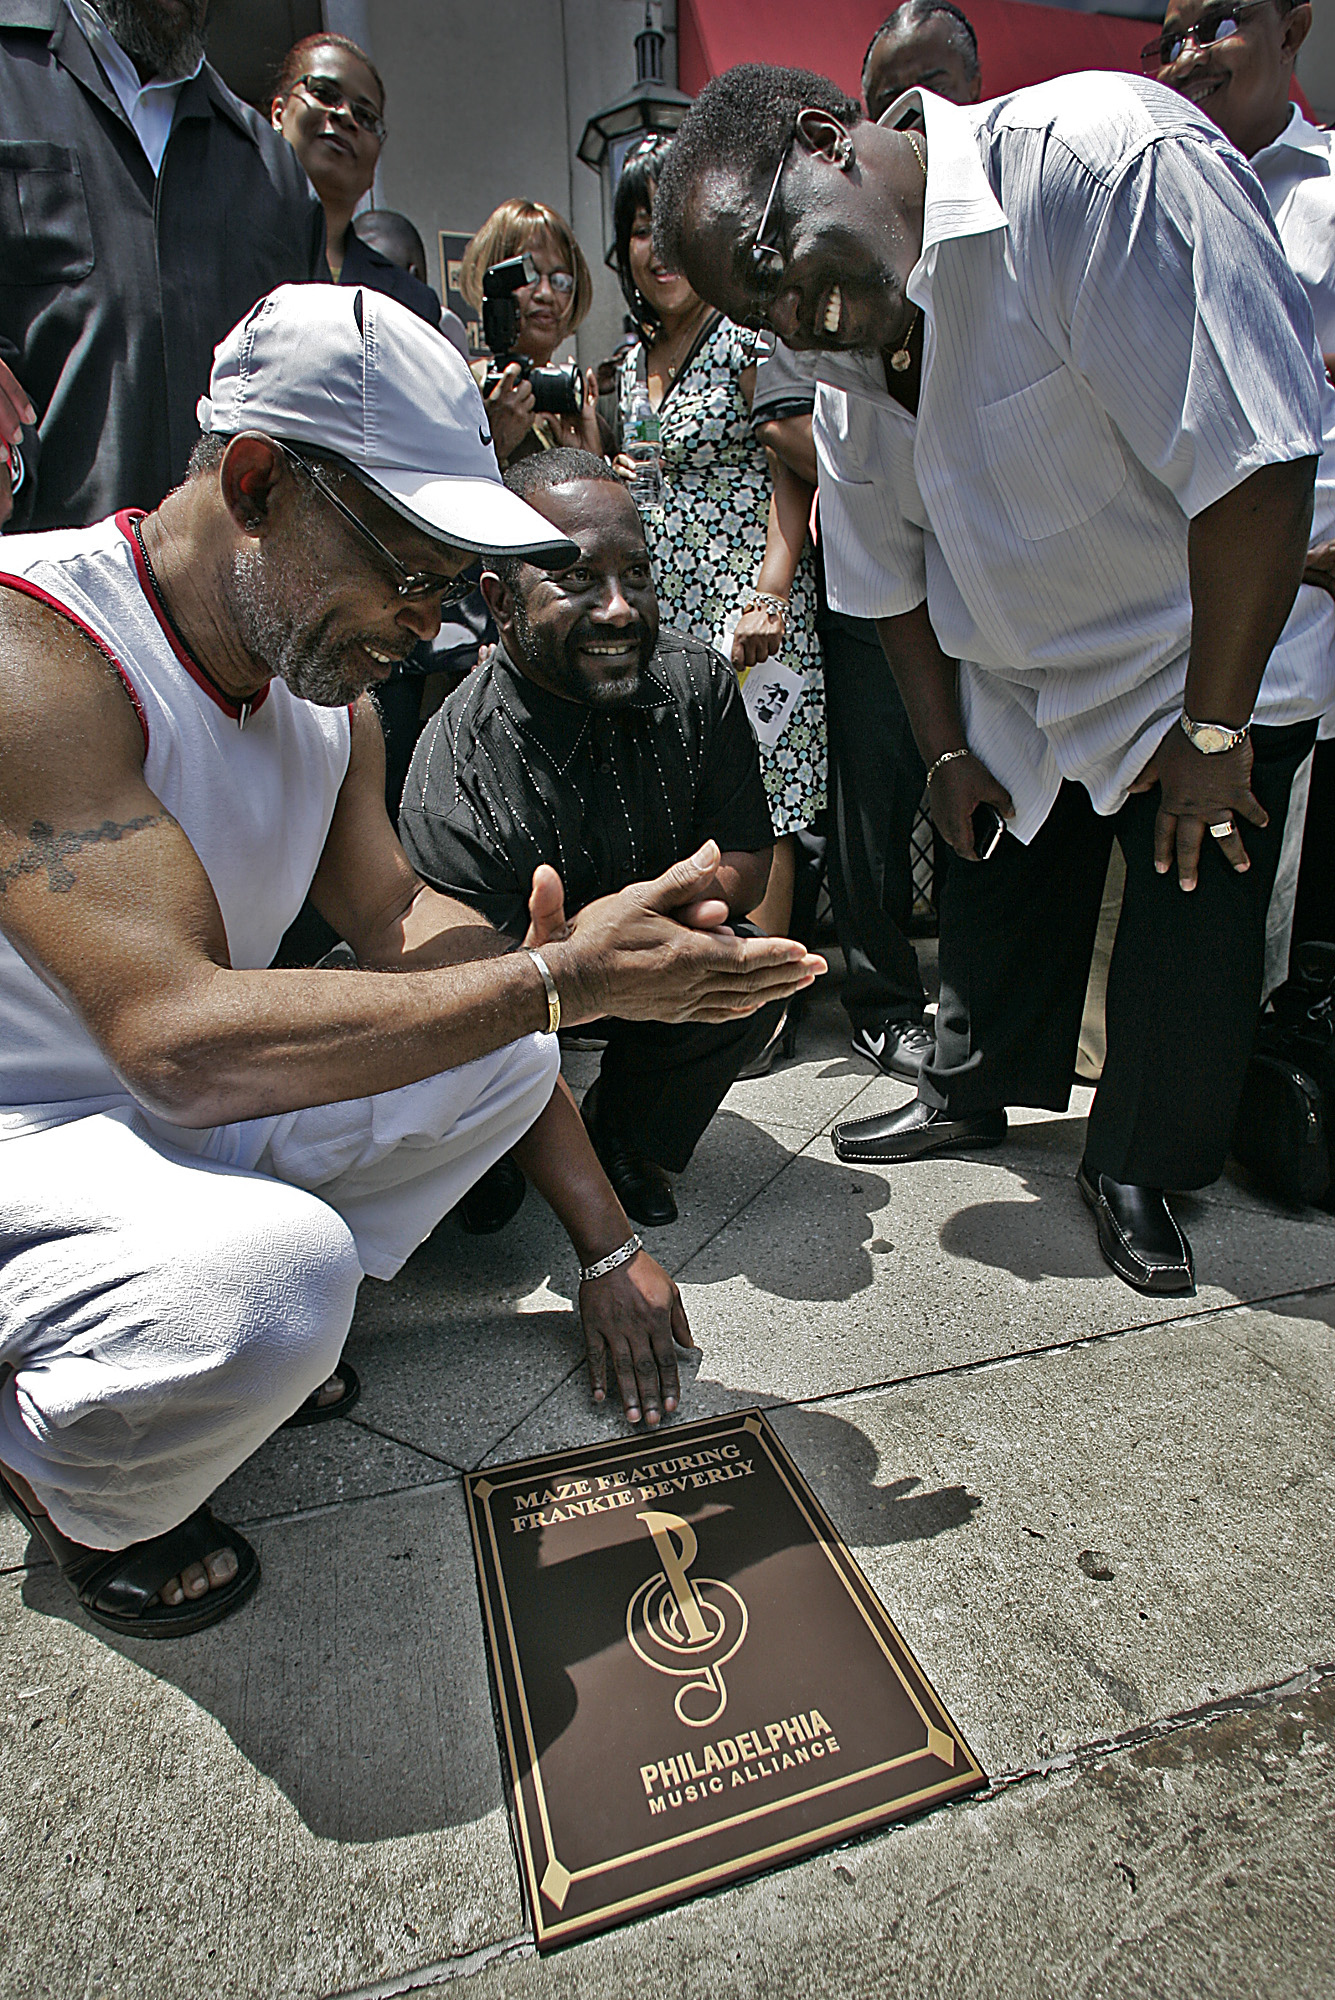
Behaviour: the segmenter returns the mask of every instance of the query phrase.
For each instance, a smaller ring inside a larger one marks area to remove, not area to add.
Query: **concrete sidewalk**
[[[1283,1211],[1233,1177],[1178,1208],[1198,1255],[1198,1297],[1154,1303],[1107,1273],[1074,1185],[1087,1091],[1064,1117],[1026,1117],[1005,1149],[900,1169],[842,1168],[826,1136],[835,1117],[907,1097],[850,1054],[833,990],[814,1005],[797,1062],[734,1089],[678,1190],[682,1218],[650,1246],[679,1279],[703,1354],[683,1397],[682,1419],[763,1403],[993,1779],[978,1798],[540,1961],[533,1954],[508,1835],[460,1471],[617,1432],[619,1417],[589,1404],[569,1244],[533,1196],[507,1232],[477,1242],[446,1222],[392,1286],[366,1283],[348,1350],[366,1385],[353,1420],[275,1437],[216,1500],[261,1549],[266,1581],[249,1607],[215,1631],[170,1645],[119,1644],[93,1632],[12,1519],[0,1520],[0,1830],[9,1889],[0,1921],[0,1992],[17,2000],[226,2000],[427,1993],[463,1979],[473,1995],[899,1994],[927,1996],[1335,1996],[1335,1217]],[[576,1055],[567,1064],[577,1089],[597,1060]]]

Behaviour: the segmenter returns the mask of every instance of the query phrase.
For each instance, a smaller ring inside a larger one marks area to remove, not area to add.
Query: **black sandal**
[[[200,1507],[182,1523],[163,1534],[112,1552],[90,1548],[64,1537],[47,1515],[32,1515],[8,1479],[0,1471],[0,1494],[25,1527],[46,1547],[62,1577],[92,1622],[127,1638],[166,1639],[189,1635],[219,1622],[246,1602],[261,1580],[257,1552],[239,1532],[217,1521],[207,1504]],[[156,1597],[161,1585],[193,1563],[226,1546],[238,1555],[238,1574],[227,1584],[210,1590],[201,1598],[185,1598],[176,1606],[162,1605]]]
[[[315,1390],[284,1423],[280,1428],[298,1428],[335,1419],[345,1416],[359,1399],[361,1391],[360,1379],[352,1365],[340,1360],[333,1373],[344,1385],[344,1393],[336,1402],[321,1406],[315,1401],[321,1391]]]

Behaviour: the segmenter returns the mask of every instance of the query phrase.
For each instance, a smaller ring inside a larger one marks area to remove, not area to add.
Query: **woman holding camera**
[[[668,142],[652,139],[629,154],[618,185],[614,209],[616,267],[641,337],[621,361],[618,389],[622,436],[627,432],[632,404],[646,393],[659,421],[665,503],[644,515],[663,619],[707,641],[742,673],[776,655],[804,680],[804,692],[777,741],[759,751],[776,839],[769,886],[752,919],[766,932],[783,934],[790,924],[799,832],[825,807],[826,751],[823,683],[816,625],[816,584],[807,531],[814,492],[756,440],[750,418],[757,366],[769,344],[709,307],[682,276],[664,269],[652,250],[653,190]],[[629,481],[639,468],[624,454],[614,463]]]
[[[568,222],[545,204],[512,197],[500,205],[471,239],[462,262],[460,288],[475,309],[482,310],[486,273],[493,267],[527,255],[538,276],[510,293],[518,315],[512,353],[524,359],[509,359],[486,396],[492,437],[500,467],[555,445],[575,445],[606,456],[596,414],[597,386],[592,370],[582,378],[582,406],[577,413],[540,413],[523,363],[547,368],[556,350],[587,316],[594,295],[591,274]],[[484,365],[474,370],[483,381],[488,371]]]
[[[290,49],[280,70],[271,107],[271,122],[292,146],[325,211],[327,264],[332,282],[365,285],[395,298],[433,326],[440,325],[440,302],[434,290],[359,238],[351,225],[355,209],[372,187],[385,136],[383,81],[369,57],[354,43],[338,34],[324,33],[305,37]]]

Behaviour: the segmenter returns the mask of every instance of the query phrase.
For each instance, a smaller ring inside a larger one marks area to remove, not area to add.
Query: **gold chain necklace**
[[[910,368],[912,359],[909,349],[909,342],[919,317],[919,309],[915,306],[899,347],[890,355],[890,366],[897,373],[904,373]],[[922,171],[925,184],[927,177],[926,161],[916,134],[906,130],[902,136],[908,141]]]
[[[704,323],[704,319],[712,310],[707,301],[702,301],[696,315],[678,333],[671,345],[679,344],[685,335],[685,350],[677,361],[665,362],[665,372],[668,383],[672,383],[683,359],[693,344],[697,334]]]

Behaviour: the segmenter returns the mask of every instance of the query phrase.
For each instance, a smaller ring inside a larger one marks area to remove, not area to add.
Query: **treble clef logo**
[[[638,1657],[653,1670],[683,1680],[672,1705],[679,1720],[688,1727],[705,1728],[717,1721],[727,1706],[728,1694],[721,1670],[745,1642],[749,1619],[744,1599],[727,1583],[709,1578],[692,1579],[688,1573],[698,1554],[698,1540],[688,1522],[673,1514],[649,1509],[636,1515],[653,1539],[662,1568],[635,1591],[627,1608],[627,1638]]]

